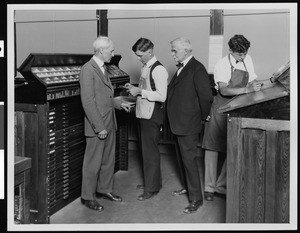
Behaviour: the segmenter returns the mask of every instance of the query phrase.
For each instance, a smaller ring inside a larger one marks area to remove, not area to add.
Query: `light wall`
[[[148,10],[130,10],[126,11],[118,10],[112,10],[108,12],[108,26],[109,37],[114,40],[116,52],[122,54],[122,59],[120,62],[120,67],[124,69],[130,75],[132,83],[137,83],[139,78],[141,64],[131,49],[133,45],[141,36],[150,39],[154,44],[154,52],[157,58],[159,59],[169,72],[169,79],[172,77],[176,70],[175,63],[171,55],[171,50],[170,41],[178,37],[183,36],[189,38],[193,46],[193,55],[203,63],[206,68],[208,67],[208,53],[209,31],[210,14],[209,10],[166,10],[162,11]]]
[[[154,10],[130,10],[108,9],[108,35],[115,43],[115,53],[121,55],[120,68],[130,75],[131,82],[137,83],[141,65],[130,48],[141,37],[149,38],[154,44],[154,51],[158,59],[165,65],[171,78],[176,70],[175,64],[170,51],[170,41],[180,36],[188,37],[193,45],[193,54],[208,70],[210,31],[210,9],[192,9],[174,10],[170,9]],[[92,44],[97,35],[97,28],[96,9],[90,10],[15,10],[16,34],[16,64],[18,68],[30,53],[68,53],[93,54]],[[242,34],[252,43],[249,52],[253,59],[256,72],[259,78],[267,78],[290,59],[290,26],[290,15],[288,10],[284,9],[241,10],[235,9],[224,9],[224,32],[222,57],[228,53],[228,40],[235,34]]]
[[[286,64],[290,59],[290,19],[289,21],[290,16],[289,11],[285,9],[277,10],[250,10],[224,10],[224,39],[223,54],[228,53],[228,42],[231,37],[236,34],[243,34],[250,42],[250,47],[248,52],[252,57],[255,69],[259,79],[264,79],[268,78],[282,65]]]
[[[166,10],[162,11],[148,10],[112,10],[108,12],[109,31],[109,35],[115,42],[116,51],[120,53],[123,57],[119,65],[129,74],[133,83],[137,83],[139,76],[139,70],[141,65],[134,54],[131,49],[132,45],[141,37],[146,37],[153,41],[155,48],[155,53],[158,58],[166,67],[171,78],[176,70],[173,59],[170,52],[170,41],[179,36],[186,36],[192,41],[194,56],[202,62],[208,70],[209,56],[210,16],[210,10],[205,9],[203,10]],[[235,10],[224,9],[224,27],[223,46],[222,57],[228,53],[228,42],[231,37],[236,34],[242,34],[252,43],[249,52],[253,59],[255,70],[259,79],[269,78],[280,66],[287,63],[290,58],[290,38],[289,19],[290,15],[288,9],[264,9],[260,10],[254,9],[233,9]]]
[[[93,48],[92,46],[93,42],[97,36],[97,27],[96,10],[15,10],[16,34],[16,47],[17,59],[16,63],[17,69],[27,57],[31,53],[68,53],[89,54],[93,54]]]

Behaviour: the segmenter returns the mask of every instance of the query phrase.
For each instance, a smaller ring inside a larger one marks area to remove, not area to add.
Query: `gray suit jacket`
[[[97,136],[97,132],[98,133],[105,129],[109,132],[111,130],[117,130],[117,124],[116,119],[115,112],[114,108],[121,109],[121,101],[114,99],[114,90],[112,85],[109,79],[104,75],[94,59],[91,59],[82,67],[79,80],[80,84],[80,89],[81,99],[83,107],[85,114],[85,136]]]

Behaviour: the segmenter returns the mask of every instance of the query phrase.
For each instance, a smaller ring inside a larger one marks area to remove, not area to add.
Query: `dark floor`
[[[161,153],[161,165],[163,180],[163,187],[159,193],[153,198],[145,201],[138,201],[137,198],[142,192],[142,190],[137,190],[136,185],[142,182],[140,162],[139,161],[137,151],[129,151],[128,171],[119,171],[115,174],[114,193],[122,196],[123,201],[118,203],[103,199],[97,199],[104,207],[104,211],[98,212],[89,209],[81,204],[80,197],[50,217],[50,224],[66,224],[75,223],[79,224],[94,223],[106,223],[105,225],[112,223],[173,223],[225,223],[226,200],[218,197],[212,202],[204,201],[203,205],[195,214],[187,214],[183,213],[183,209],[188,205],[188,200],[186,195],[175,197],[171,195],[172,191],[180,188],[179,179],[177,169],[177,165],[174,153]]]

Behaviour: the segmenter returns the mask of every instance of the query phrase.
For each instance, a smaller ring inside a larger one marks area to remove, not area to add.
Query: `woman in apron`
[[[217,85],[218,93],[214,98],[210,114],[211,119],[207,122],[205,124],[202,146],[205,150],[205,179],[204,196],[207,201],[212,201],[214,198],[214,194],[219,194],[226,195],[226,158],[225,160],[220,174],[217,180],[217,171],[218,153],[226,153],[227,135],[227,118],[226,114],[219,113],[217,109],[230,99],[237,95],[247,93],[254,91],[259,91],[263,85],[268,81],[270,84],[270,80],[256,81],[257,76],[254,71],[253,63],[251,57],[247,53],[251,43],[242,35],[236,35],[230,39],[228,43],[230,49],[230,53],[219,61],[217,63],[214,68],[214,78]]]

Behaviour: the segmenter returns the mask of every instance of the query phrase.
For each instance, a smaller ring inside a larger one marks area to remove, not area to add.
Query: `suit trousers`
[[[97,137],[86,137],[86,147],[84,157],[82,172],[82,188],[81,195],[82,199],[87,200],[94,200],[96,192],[105,193],[112,192],[115,161],[115,146],[116,134],[115,130],[110,130],[106,138],[107,139],[102,140]]]
[[[177,153],[179,164],[179,168],[182,169],[181,173],[184,174],[186,184],[189,196],[189,201],[199,201],[203,200],[201,183],[200,176],[200,170],[199,165],[200,155],[197,146],[199,139],[199,134],[194,134],[192,135],[176,135],[177,140],[180,153]],[[182,160],[182,164],[180,164],[181,162]]]
[[[144,184],[145,188],[144,189],[145,192],[155,192],[160,190],[162,186],[161,164],[160,159],[160,154],[158,144],[159,146],[160,132],[160,128],[163,121],[163,110],[157,103],[156,105],[151,119],[139,119],[139,136],[140,148],[142,153]]]

